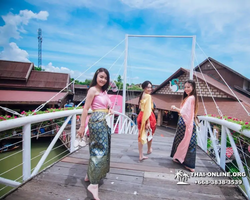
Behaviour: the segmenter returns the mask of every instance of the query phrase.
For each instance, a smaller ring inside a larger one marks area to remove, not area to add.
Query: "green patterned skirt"
[[[90,181],[91,184],[98,184],[102,178],[104,178],[109,171],[110,167],[110,155],[111,133],[111,129],[109,128],[105,119],[105,116],[108,114],[105,112],[98,111],[92,113],[88,123],[89,131],[89,148],[90,156],[88,168],[88,177]]]

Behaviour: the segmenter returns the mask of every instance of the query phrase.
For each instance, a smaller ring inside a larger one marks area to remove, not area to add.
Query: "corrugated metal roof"
[[[15,104],[40,104],[45,102],[57,94],[57,92],[53,92],[29,91],[24,91],[4,90],[0,90],[0,103]],[[59,99],[63,99],[69,93],[62,92],[52,99],[49,104],[53,104],[57,103]]]
[[[33,89],[52,90],[60,90],[64,88],[69,82],[69,75],[64,73],[47,72],[41,71],[37,71],[33,70],[32,72],[31,70],[30,76],[27,82],[25,83],[0,83],[0,87],[5,88],[18,88]]]
[[[0,60],[0,79],[17,80],[22,80],[26,81],[27,80],[32,69],[34,68],[33,63],[20,62],[10,61]]]
[[[32,72],[29,79],[27,83],[27,87],[35,87],[46,88],[63,89],[67,84],[69,80],[69,74],[50,72],[36,71],[32,71]]]
[[[80,102],[86,97],[86,93],[85,95],[83,94],[75,94],[73,98],[73,102]]]
[[[90,87],[87,85],[82,85],[74,84],[74,88],[79,89],[88,89]]]

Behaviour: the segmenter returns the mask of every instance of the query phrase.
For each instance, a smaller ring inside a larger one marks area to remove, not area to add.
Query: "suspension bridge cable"
[[[22,152],[24,150],[21,150],[16,152],[12,154],[10,154],[10,155],[5,157],[1,159],[0,158],[0,162],[10,157]]]
[[[72,81],[68,84],[60,91],[47,101],[36,108],[34,112],[31,114],[29,115],[32,115],[40,110],[48,103],[62,92],[66,89],[73,83],[76,81],[74,80]],[[80,77],[86,72],[100,61],[106,56],[110,53],[116,48],[123,42],[124,42],[125,39],[124,39],[120,42],[114,47],[103,56],[88,68],[75,79],[78,79]]]
[[[195,70],[194,73],[196,78],[196,82],[197,81],[200,95],[204,109],[205,115],[207,116],[208,115],[207,112],[204,102],[202,94],[201,89],[197,75],[197,73]]]
[[[121,57],[124,53],[126,51],[124,50],[115,61],[109,68],[108,71],[112,68]],[[75,109],[79,107],[86,99],[86,96],[75,108]]]
[[[206,57],[209,62],[213,67],[223,81],[226,85],[237,100],[240,104],[244,110],[245,110],[248,115],[249,116],[250,116],[250,112],[248,112],[248,111],[245,107],[241,102],[239,99],[227,83],[218,71],[210,60],[208,56],[206,54],[202,49],[198,43],[196,43],[197,45]]]
[[[223,119],[223,115],[221,111],[214,98],[209,86],[208,85],[208,84],[205,77],[204,76],[204,75],[199,64],[198,65],[198,66],[202,75],[203,79],[205,82],[211,96],[213,100],[219,114]],[[198,64],[198,62],[195,54],[195,58]]]
[[[1,108],[6,111],[12,114],[17,115],[22,117],[26,116],[18,113],[19,112],[17,112],[8,108],[0,106],[0,108]]]
[[[117,102],[117,97],[121,88],[121,84],[120,83],[119,87],[115,86],[118,88],[118,91],[117,91],[115,100],[113,106],[110,107],[113,109],[115,105],[115,102]],[[121,66],[118,71],[116,78],[117,79],[119,75],[120,71],[122,68],[124,64],[124,60]]]
[[[111,66],[108,70],[110,70],[116,63],[120,58],[125,51],[126,50],[124,50],[117,59]],[[81,105],[83,101],[84,102],[86,100],[86,96],[75,108],[75,109]]]

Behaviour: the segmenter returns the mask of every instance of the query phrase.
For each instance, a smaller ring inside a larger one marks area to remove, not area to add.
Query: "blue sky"
[[[100,67],[110,68],[111,78],[116,79],[118,74],[123,74],[123,67],[125,43],[123,42],[113,51],[94,66],[87,71],[86,70],[125,38],[125,34],[154,35],[196,35],[198,42],[205,54],[196,46],[196,56],[199,63],[209,56],[228,66],[250,79],[250,22],[250,1],[244,0],[238,2],[231,0],[202,0],[122,0],[76,0],[72,1],[64,0],[0,0],[0,59],[32,62],[37,65],[38,54],[37,29],[41,27],[43,36],[42,51],[42,62],[44,70],[68,73],[76,79],[82,72],[86,71],[79,79],[84,80],[92,77],[95,70]],[[181,67],[190,68],[191,62],[191,49],[192,43],[191,39],[161,38],[129,38],[127,83],[140,83],[148,79],[154,84],[160,84]]]

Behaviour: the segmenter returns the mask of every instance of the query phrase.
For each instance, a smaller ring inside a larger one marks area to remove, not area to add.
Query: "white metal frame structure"
[[[74,145],[76,137],[76,115],[82,114],[82,109],[77,109],[73,110],[65,111],[61,111],[50,113],[30,116],[13,119],[0,122],[0,132],[18,127],[23,127],[23,157],[22,161],[23,169],[23,183],[29,179],[37,174],[51,151],[60,136],[63,132],[70,119],[71,119],[71,139],[70,152],[73,152],[78,149]],[[67,118],[56,134],[33,171],[31,169],[31,124],[37,123],[53,119],[63,118],[61,117],[67,117]],[[111,128],[111,133],[113,134],[119,125],[119,130],[118,134],[138,134],[138,129],[134,122],[127,116],[121,113],[113,111],[114,115],[109,116],[106,119]],[[22,184],[16,181],[0,177],[0,183],[13,187],[17,187]],[[115,119],[114,114],[119,116],[115,123]],[[87,131],[88,127],[86,127],[85,132]]]
[[[128,41],[129,37],[143,37],[166,38],[192,38],[192,50],[191,59],[190,76],[191,81],[193,78],[193,73],[194,63],[195,53],[196,39],[196,35],[190,36],[184,36],[160,35],[134,35],[126,34],[125,37],[125,52],[124,69],[123,86],[123,107],[122,105],[123,114],[125,114],[125,110],[126,94],[127,72],[127,68],[128,50]]]
[[[23,157],[21,165],[23,166],[22,182],[26,181],[37,174],[45,161],[47,157],[71,118],[71,129],[70,134],[71,138],[70,143],[70,152],[73,152],[78,149],[74,146],[74,144],[76,137],[76,115],[80,115],[82,113],[82,109],[74,109],[76,110],[62,111],[24,117],[0,122],[0,132],[18,127],[22,127],[23,137]],[[208,132],[210,134],[217,164],[224,170],[226,165],[226,147],[227,137],[228,137],[234,153],[240,172],[245,172],[239,152],[230,132],[232,130],[240,132],[241,126],[237,124],[221,119],[205,116],[199,116],[199,120],[201,120],[201,124],[199,128],[197,128],[197,141],[199,146],[207,153]],[[125,37],[125,48],[123,88],[123,113],[115,112],[113,113],[119,118],[115,121],[115,115],[108,116],[107,121],[111,128],[111,133],[114,133],[118,125],[119,126],[119,130],[118,134],[138,134],[138,128],[130,118],[125,115],[126,87],[127,70],[128,42],[128,37],[147,37],[170,38],[192,38],[192,61],[190,69],[190,79],[193,79],[193,73],[195,53],[196,36],[178,36],[156,35],[127,35]],[[57,119],[64,117],[68,117],[55,135],[52,141],[33,171],[31,168],[31,124],[42,122],[52,119]],[[218,124],[222,126],[222,130],[220,148],[220,152],[219,154],[218,146],[216,142],[216,138],[212,131],[210,123]],[[0,183],[13,187],[21,186],[21,182],[0,177]],[[250,190],[248,177],[242,177],[245,189],[245,191],[242,190],[246,197],[250,198]],[[250,131],[245,130],[240,133],[249,138],[250,138]],[[46,104],[42,104],[39,108],[40,109]],[[85,132],[88,128],[86,126]]]
[[[238,132],[247,137],[250,138],[250,131],[246,130],[240,131],[241,129],[241,125],[221,119],[219,119],[214,117],[204,116],[198,116],[199,120],[201,120],[200,126],[199,128],[197,127],[197,145],[207,153],[208,148],[207,150],[208,133],[209,133],[211,137],[212,145],[215,155],[215,161],[225,172],[226,166],[226,150],[227,136],[229,139],[229,141],[233,150],[233,153],[235,157],[239,170],[241,174],[247,174],[243,166],[242,161],[240,157],[238,149],[233,139],[233,137],[230,130]],[[218,142],[216,138],[216,136],[213,132],[210,123],[221,125],[222,129],[221,130],[221,141],[218,145]],[[250,198],[250,189],[248,177],[242,177],[243,183],[245,188],[245,192],[240,186],[239,188],[247,198]],[[218,146],[220,146],[220,152],[219,154],[219,150]]]

